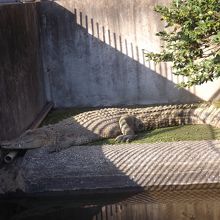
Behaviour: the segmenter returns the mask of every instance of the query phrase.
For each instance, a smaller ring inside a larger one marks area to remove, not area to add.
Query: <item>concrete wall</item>
[[[168,2],[168,0],[162,0],[158,1],[152,0],[134,0],[130,1],[126,0],[97,0],[93,1],[83,0],[61,0],[56,2],[44,2],[39,5],[39,9],[43,55],[43,62],[45,78],[47,83],[47,97],[54,102],[56,107],[83,106],[97,106],[144,104],[161,103],[188,102],[197,101],[201,99],[209,100],[219,89],[219,82],[205,88],[177,89],[176,84],[182,80],[182,78],[173,76],[169,65],[162,64],[157,66],[153,63],[144,61],[143,53],[143,49],[150,51],[158,51],[160,47],[160,41],[154,34],[163,28],[160,18],[154,13],[153,8],[155,4]]]
[[[187,90],[178,90],[175,85],[182,79],[173,76],[169,65],[162,64],[158,66],[151,62],[144,62],[143,49],[150,51],[158,51],[160,43],[155,33],[164,27],[159,18],[153,11],[153,6],[157,3],[165,3],[169,0],[152,1],[144,0],[117,0],[96,0],[92,1],[86,0],[62,0],[50,2],[45,1],[34,4],[28,4],[6,5],[0,6],[0,121],[1,127],[0,140],[9,139],[18,135],[31,123],[46,101],[44,90],[44,80],[47,99],[53,101],[56,107],[83,106],[102,106],[186,102],[198,101],[202,99],[206,100],[219,99],[219,81]]]
[[[0,140],[5,140],[13,138],[20,134],[34,119],[45,103],[45,97],[40,55],[39,46],[38,23],[38,19],[34,3],[33,4],[23,5],[0,6],[0,126],[1,124],[0,133]]]

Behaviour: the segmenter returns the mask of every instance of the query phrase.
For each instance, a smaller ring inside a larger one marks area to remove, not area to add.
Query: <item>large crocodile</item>
[[[125,142],[131,141],[136,138],[136,133],[145,130],[151,130],[156,128],[186,124],[209,124],[216,127],[220,127],[220,110],[211,105],[202,105],[186,104],[184,105],[177,105],[161,106],[141,108],[107,108],[86,112],[80,114],[66,119],[56,124],[50,125],[35,129],[26,131],[23,135],[14,140],[1,144],[1,148],[6,149],[27,149],[43,147],[49,147],[49,152],[58,151],[72,146],[85,144],[105,138],[116,138],[116,141]]]

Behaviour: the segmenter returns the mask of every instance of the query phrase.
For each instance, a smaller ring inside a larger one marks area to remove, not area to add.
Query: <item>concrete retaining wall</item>
[[[20,134],[34,119],[45,103],[45,95],[44,91],[43,80],[39,47],[38,23],[38,19],[34,3],[26,5],[10,5],[0,6],[0,123],[1,127],[0,132],[0,140],[5,140],[13,138]]]
[[[16,137],[31,123],[46,101],[44,87],[48,101],[53,101],[56,107],[89,106],[102,106],[189,102],[201,100],[219,99],[219,81],[187,90],[176,88],[176,84],[183,79],[172,76],[170,66],[166,64],[155,65],[154,63],[145,61],[143,55],[143,49],[150,51],[159,51],[160,41],[154,34],[163,28],[163,24],[153,10],[154,5],[158,3],[167,3],[168,0],[155,1],[141,0],[130,1],[126,0],[111,0],[96,0],[92,2],[88,0],[62,0],[58,1],[45,1],[32,4],[0,5],[0,121],[1,127],[0,140]]]
[[[175,85],[182,80],[182,78],[173,76],[169,65],[162,64],[157,66],[153,63],[144,61],[143,53],[143,49],[150,51],[158,51],[160,47],[160,41],[154,34],[163,28],[160,18],[154,13],[153,8],[155,4],[168,2],[168,0],[155,1],[141,0],[130,1],[126,0],[114,0],[110,1],[106,0],[85,1],[77,0],[62,0],[55,2],[44,2],[39,4],[39,8],[44,72],[47,85],[47,97],[54,102],[56,107],[82,106],[101,106],[122,105],[187,102],[197,101],[201,99],[210,100],[219,87],[218,83],[203,87],[178,90]]]

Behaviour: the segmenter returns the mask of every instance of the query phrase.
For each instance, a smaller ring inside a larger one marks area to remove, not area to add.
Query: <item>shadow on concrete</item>
[[[166,143],[143,145],[97,146],[76,146],[55,154],[48,154],[46,148],[37,149],[28,152],[22,160],[16,162],[14,166],[20,170],[20,180],[23,180],[23,189],[26,193],[17,191],[17,194],[8,194],[5,198],[0,200],[1,208],[1,216],[11,217],[6,219],[69,219],[72,217],[88,219],[119,219],[114,216],[121,216],[120,212],[124,212],[122,219],[134,219],[130,215],[135,212],[142,213],[143,217],[150,212],[155,214],[180,211],[188,204],[193,205],[198,216],[196,207],[201,203],[205,205],[215,204],[219,204],[220,189],[219,180],[219,168],[220,164],[219,155],[219,148],[217,142],[204,141],[191,143],[182,142],[178,143]],[[169,210],[164,210],[162,207],[166,206],[172,204]],[[146,206],[149,210],[142,210],[141,206]],[[127,216],[123,216],[131,210],[134,210]],[[216,210],[211,208],[209,211],[215,212]],[[14,181],[18,181],[17,177]],[[158,210],[159,206],[162,210]]]
[[[52,219],[57,214],[57,210],[61,210],[68,206],[70,210],[77,206],[96,205],[89,220],[101,210],[102,205],[110,204],[130,200],[136,203],[141,202],[156,202],[158,198],[165,199],[174,199],[174,182],[177,186],[177,195],[183,185],[183,194],[189,189],[186,199],[192,194],[192,190],[203,190],[212,186],[218,186],[214,179],[218,177],[217,169],[220,165],[219,157],[214,150],[210,151],[210,145],[213,145],[211,149],[216,147],[211,143],[205,142],[205,151],[201,151],[203,145],[197,143],[192,149],[190,145],[179,144],[140,146],[125,145],[118,148],[110,146],[77,146],[55,154],[48,154],[45,148],[29,151],[20,162],[20,170],[15,163],[17,173],[12,173],[13,182],[19,181],[21,194],[12,195],[8,193],[9,201],[4,197],[4,204],[12,204],[15,216],[10,216],[16,219],[26,219],[46,213],[52,213]],[[159,74],[153,70],[157,68],[151,63],[146,64],[143,58],[143,51],[136,46],[111,31],[99,26],[97,22],[75,9],[74,14],[54,2],[43,2],[38,4],[39,22],[44,69],[48,82],[52,85],[47,87],[48,96],[52,98],[57,106],[63,105],[67,106],[76,104],[81,106],[88,105],[93,106],[98,105],[147,104],[146,99],[151,103],[160,103],[162,98],[164,103],[177,102],[186,102],[199,101],[200,99],[188,91],[176,88],[174,83],[165,77],[169,77],[168,68],[160,66]],[[202,181],[204,176],[208,178],[213,178],[213,184],[205,185]],[[192,155],[194,155],[194,163],[184,163]],[[79,25],[75,17],[78,12],[80,16]],[[88,25],[91,24],[92,34],[88,33]],[[86,24],[85,28],[81,27],[84,19]],[[65,219],[61,216],[56,216],[56,219]],[[117,65],[117,71],[111,67]],[[93,36],[96,29],[97,37]],[[208,163],[212,160],[215,164]],[[195,172],[200,169],[205,171]],[[87,65],[87,72],[84,70]],[[172,190],[172,195],[168,193]],[[194,200],[197,195],[193,195]],[[4,216],[9,216],[8,212]]]
[[[218,89],[212,96],[210,99],[210,101],[219,100],[220,100],[220,89]]]
[[[171,73],[169,65],[165,63],[156,65],[152,62],[146,62],[144,58],[143,50],[116,33],[113,33],[104,26],[100,26],[98,22],[79,11],[75,8],[72,12],[53,2],[42,2],[37,5],[38,7],[40,33],[44,71],[46,77],[48,97],[55,102],[55,106],[69,107],[74,106],[109,106],[143,104],[168,103],[185,103],[201,101],[200,99],[186,89],[178,89],[175,85],[183,79],[175,76]],[[192,92],[196,88],[191,88]]]

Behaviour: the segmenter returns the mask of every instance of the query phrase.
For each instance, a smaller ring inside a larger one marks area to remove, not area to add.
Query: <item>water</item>
[[[37,209],[30,209],[29,211],[13,205],[7,206],[7,210],[1,210],[1,220],[19,219],[28,220],[30,219],[35,220],[41,219],[42,220],[84,220],[149,220],[179,220],[177,219],[186,220],[220,220],[220,201],[210,202],[199,202],[185,203],[154,204],[135,204],[121,205],[117,204],[104,206],[82,207],[70,207],[62,208],[54,207],[50,209],[46,209],[42,210],[40,207]]]
[[[128,195],[126,200],[124,196],[122,201],[112,204],[107,204],[110,200],[108,199],[104,202],[103,197],[100,201],[106,203],[104,204],[98,204],[98,199],[89,201],[87,205],[84,199],[81,201],[79,196],[77,204],[75,198],[71,197],[59,199],[58,197],[54,198],[30,198],[2,200],[0,203],[1,204],[0,213],[1,220],[13,220],[17,219],[28,220],[78,220],[155,220],[220,220],[220,189],[201,189],[199,190],[172,191],[172,190],[164,192],[160,191],[156,192],[136,194],[132,196]]]

